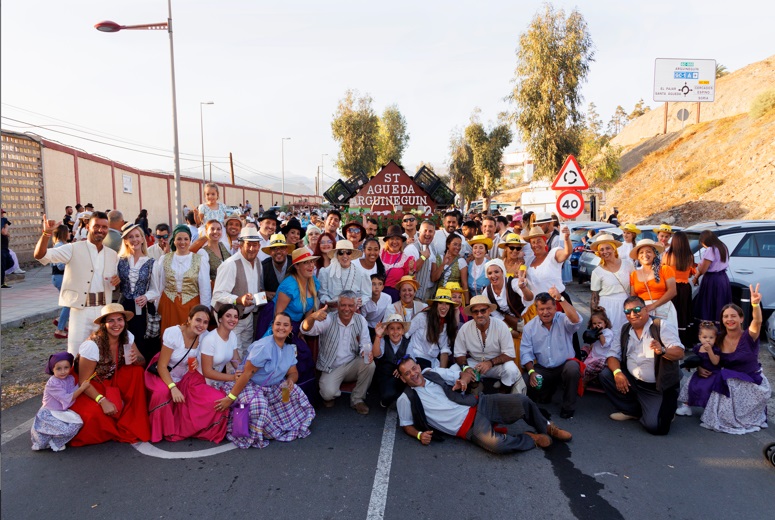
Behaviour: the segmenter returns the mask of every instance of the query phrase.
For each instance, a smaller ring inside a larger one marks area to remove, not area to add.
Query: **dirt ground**
[[[45,372],[45,365],[50,355],[54,352],[67,349],[67,339],[55,339],[53,335],[56,328],[50,319],[29,324],[24,327],[2,330],[2,370],[0,377],[2,384],[2,393],[0,404],[2,411],[37,395],[41,395],[46,382],[49,376]]]

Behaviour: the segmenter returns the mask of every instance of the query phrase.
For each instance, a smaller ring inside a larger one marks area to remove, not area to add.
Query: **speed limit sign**
[[[584,201],[583,197],[579,192],[568,190],[561,193],[557,199],[556,206],[557,211],[560,216],[566,219],[572,219],[578,216],[583,212],[584,206]]]

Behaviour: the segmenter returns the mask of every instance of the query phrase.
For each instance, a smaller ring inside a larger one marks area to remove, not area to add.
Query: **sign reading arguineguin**
[[[437,204],[426,191],[422,188],[394,162],[390,162],[365,184],[349,201],[350,207],[356,207],[367,208],[374,212],[390,212],[399,207],[405,211],[411,209],[431,212],[435,210]]]

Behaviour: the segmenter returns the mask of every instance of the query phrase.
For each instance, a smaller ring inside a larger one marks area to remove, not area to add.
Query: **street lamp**
[[[320,174],[320,182],[319,180],[320,189],[319,187],[321,197],[323,194],[323,175],[324,161],[324,157],[328,156],[328,154],[322,154],[321,157],[321,164],[319,172]]]
[[[292,139],[289,137],[285,137],[281,139],[282,164],[282,206],[285,206],[285,180],[284,159],[284,141]]]
[[[123,30],[162,30],[166,29],[169,35],[170,51],[171,77],[173,122],[174,144],[174,158],[175,164],[174,181],[175,202],[174,200],[175,212],[175,216],[173,220],[173,224],[182,217],[181,183],[180,174],[180,165],[176,95],[173,34],[172,21],[171,0],[168,0],[168,18],[167,22],[151,24],[131,25],[123,25],[110,21],[105,21],[95,24],[95,28],[101,32],[114,33]]]
[[[203,182],[206,182],[205,163],[204,146],[203,123],[203,113],[202,109],[203,105],[213,105],[215,102],[210,101],[206,102],[200,102],[200,127],[201,135],[202,157],[202,162]]]

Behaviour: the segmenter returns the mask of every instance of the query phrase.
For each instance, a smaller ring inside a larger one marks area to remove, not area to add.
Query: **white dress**
[[[618,271],[614,273],[605,269],[601,266],[596,267],[591,274],[590,291],[598,291],[600,299],[599,305],[605,309],[606,313],[612,324],[612,331],[620,331],[623,324],[627,323],[626,316],[623,311],[623,305],[626,298],[630,296],[630,274],[634,268],[631,262],[622,259],[621,265]]]

